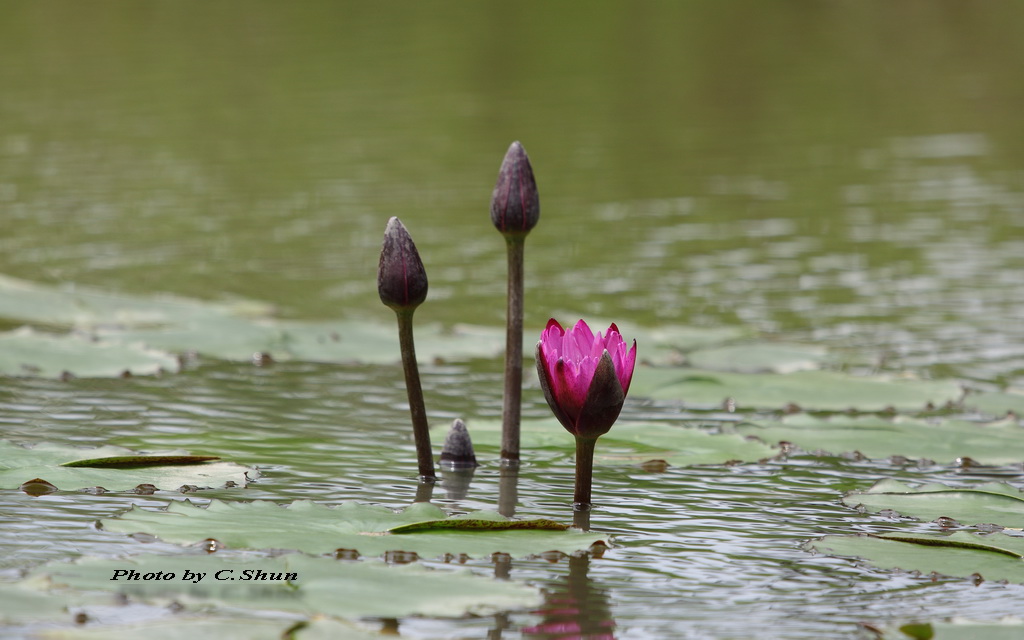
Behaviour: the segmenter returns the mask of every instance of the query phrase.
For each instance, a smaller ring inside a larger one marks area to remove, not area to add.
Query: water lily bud
[[[565,330],[553,318],[542,333],[536,352],[536,360],[541,386],[547,401],[557,419],[571,433],[578,438],[596,438],[607,432],[618,418],[631,382],[636,358],[636,341],[629,350],[616,325],[612,324],[603,337],[600,331],[595,335],[582,319],[570,330]]]
[[[524,236],[537,224],[540,213],[539,196],[530,161],[522,145],[517,141],[511,144],[503,160],[492,196],[491,207],[491,219],[496,228],[505,236]]]
[[[474,468],[478,465],[469,433],[462,419],[455,419],[446,437],[439,461],[442,467],[449,469],[463,469]]]
[[[379,296],[384,304],[396,311],[411,311],[421,304],[426,298],[428,286],[426,272],[413,240],[405,227],[397,217],[391,217],[385,230],[377,277]]]

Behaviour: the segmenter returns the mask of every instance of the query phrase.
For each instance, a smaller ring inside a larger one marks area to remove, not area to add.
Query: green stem
[[[593,476],[593,460],[597,438],[590,438],[576,437],[576,470],[575,477],[574,510],[579,511],[589,510],[591,506],[591,492]]]
[[[514,466],[519,464],[520,456],[520,430],[522,379],[522,355],[524,293],[523,275],[525,236],[510,236],[506,236],[508,255],[507,335],[506,344],[502,441],[501,455],[503,464]]]
[[[431,482],[436,479],[430,442],[429,429],[415,351],[412,324],[413,310],[396,311],[398,323],[401,355],[411,414],[414,438],[417,455],[420,480]]]

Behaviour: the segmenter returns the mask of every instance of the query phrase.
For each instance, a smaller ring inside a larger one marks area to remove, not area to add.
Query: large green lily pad
[[[893,417],[837,415],[825,418],[804,414],[793,414],[778,420],[759,420],[737,425],[736,430],[741,434],[757,437],[769,443],[787,442],[809,452],[822,451],[838,454],[856,451],[869,458],[886,458],[899,455],[913,460],[926,459],[944,463],[953,463],[965,457],[979,463],[997,465],[1024,462],[1024,430],[1011,419],[982,423],[948,419],[926,420],[900,416]]]
[[[587,548],[607,537],[598,533],[575,530],[552,530],[550,521],[529,522],[510,520],[494,512],[481,512],[450,518],[439,508],[428,503],[416,503],[398,513],[384,507],[353,503],[331,507],[309,501],[296,501],[284,507],[268,501],[237,503],[212,501],[206,509],[185,501],[171,503],[164,512],[134,507],[117,518],[102,520],[106,530],[127,533],[146,532],[169,542],[189,545],[213,538],[230,548],[266,549],[274,548],[291,549],[312,553],[329,553],[340,549],[355,550],[363,556],[378,556],[390,551],[412,552],[423,558],[436,558],[448,554],[484,557],[499,551],[520,557],[554,550],[569,553]],[[406,533],[389,533],[394,529],[419,523],[434,523],[406,529]],[[508,529],[495,529],[494,522],[507,523]]]
[[[831,555],[857,557],[881,569],[897,569],[958,577],[967,577],[978,574],[987,580],[1004,580],[1016,583],[1024,583],[1024,538],[1014,537],[999,533],[983,536],[963,531],[959,531],[949,535],[931,534],[899,534],[842,536],[832,535],[807,543],[804,548]]]
[[[165,371],[176,372],[179,368],[179,359],[170,353],[144,347],[136,342],[94,340],[77,333],[59,335],[36,331],[26,326],[16,330],[0,333],[0,375],[31,377],[57,377],[70,374],[80,377],[116,377],[126,375],[151,375]]]
[[[595,457],[596,464],[638,464],[652,460],[663,460],[674,466],[686,466],[757,461],[777,456],[779,452],[760,441],[733,434],[712,434],[697,428],[658,423],[644,423],[621,421],[598,441]],[[521,420],[521,446],[533,455],[542,449],[562,455],[572,455],[575,450],[575,439],[553,418]],[[498,420],[475,420],[467,424],[474,446],[500,447],[502,425]],[[443,429],[437,428],[435,438],[443,438]]]
[[[994,524],[1009,528],[1024,528],[1024,495],[1017,489],[1005,483],[988,483],[973,487],[953,487],[937,483],[928,484],[915,488],[892,479],[883,479],[866,491],[851,492],[842,498],[845,504],[852,506],[860,505],[873,512],[890,509],[903,515],[929,521],[945,516],[965,525]]]
[[[341,618],[427,616],[450,617],[537,606],[541,600],[538,590],[518,583],[479,576],[466,569],[432,570],[420,564],[390,565],[379,562],[353,562],[293,553],[273,557],[208,555],[148,555],[118,559],[87,557],[71,563],[52,562],[33,570],[25,582],[27,588],[69,588],[80,591],[117,591],[134,599],[152,603],[174,601],[188,605],[333,616]]]
[[[1004,392],[985,393],[968,395],[964,401],[965,406],[979,410],[992,415],[1004,415],[1011,412],[1019,416],[1024,415],[1024,392],[1017,390],[1009,390]]]
[[[0,489],[15,489],[32,480],[43,480],[62,490],[102,487],[110,491],[129,491],[143,484],[153,485],[158,489],[175,490],[186,484],[203,488],[223,486],[230,482],[240,486],[259,476],[256,469],[225,461],[208,461],[191,464],[172,464],[173,460],[188,456],[187,452],[177,451],[151,453],[156,460],[140,459],[138,453],[128,449],[109,445],[97,448],[79,448],[43,442],[27,448],[8,441],[0,440]],[[112,458],[135,460],[134,464],[124,465],[103,464],[102,459]],[[97,463],[95,467],[71,466],[67,464],[89,459]]]
[[[64,628],[53,628],[49,625],[31,636],[35,640],[137,640],[142,637],[148,640],[192,640],[196,638],[215,638],[219,640],[281,640],[290,629],[296,625],[294,621],[278,619],[263,619],[254,617],[247,619],[227,619],[211,617],[191,618],[181,614],[170,617],[163,617],[153,620],[128,624],[107,625],[90,620],[88,626],[71,626]],[[344,635],[336,636],[354,640],[380,640],[380,636],[354,628],[349,623],[343,627]],[[294,640],[305,640],[305,635],[293,635]],[[51,600],[59,600],[53,596],[49,596]]]
[[[926,380],[877,376],[857,376],[831,371],[799,371],[787,374],[735,373],[686,368],[668,368],[637,366],[630,390],[631,395],[681,402],[688,406],[703,408],[720,407],[726,401],[733,401],[738,409],[781,409],[792,404],[807,410],[842,411],[852,409],[863,412],[883,411],[888,409],[920,411],[929,406],[941,406],[957,401],[963,393],[960,384],[949,380]]]
[[[827,350],[819,346],[764,342],[759,343],[739,344],[699,349],[686,355],[688,364],[699,369],[745,373],[792,373],[798,371],[818,369],[828,358]]]

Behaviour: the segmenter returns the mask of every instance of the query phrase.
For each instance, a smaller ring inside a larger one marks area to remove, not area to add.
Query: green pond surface
[[[1024,59],[1024,5],[1016,2],[600,2],[574,8],[567,3],[79,2],[4,2],[0,43],[0,274],[46,286],[78,286],[148,299],[166,293],[215,304],[248,300],[271,305],[281,322],[394,324],[394,314],[379,302],[374,275],[387,218],[399,215],[419,246],[431,284],[416,325],[504,327],[505,247],[487,214],[497,169],[510,141],[521,140],[530,155],[541,195],[541,219],[526,242],[526,352],[550,317],[616,322],[627,338],[645,328],[689,326],[723,333],[726,344],[796,343],[830,355],[810,365],[862,376],[949,380],[979,395],[1024,389]],[[599,558],[468,559],[472,572],[540,588],[546,604],[479,617],[409,616],[396,621],[402,638],[556,638],[581,620],[585,638],[855,638],[908,621],[995,620],[1021,611],[1022,585],[888,570],[806,549],[805,542],[827,535],[945,531],[939,525],[850,507],[841,498],[883,479],[964,485],[1001,481],[1021,488],[1021,463],[964,468],[950,460],[822,455],[799,450],[761,462],[660,467],[597,462],[592,525],[612,546]],[[362,502],[401,510],[417,500],[416,462],[396,341],[394,355],[368,362],[228,361],[202,355],[186,357],[181,371],[124,378],[5,377],[0,382],[0,438],[27,444],[117,445],[141,451],[181,449],[259,468],[260,478],[243,487],[152,493],[59,491],[38,497],[0,489],[0,586],[50,561],[196,552],[164,541],[105,530],[94,524],[136,507],[158,509],[175,500]],[[502,358],[485,354],[421,361],[429,420],[441,434],[454,418],[489,424],[501,417]],[[514,516],[572,521],[573,439],[564,432],[564,448],[524,449]],[[649,422],[716,433],[744,421],[770,421],[799,407],[710,407],[630,395],[619,423]],[[432,501],[450,514],[496,508],[503,479],[496,446],[484,443],[469,487],[448,473],[433,489]],[[164,607],[141,605],[97,610],[82,628],[164,620]],[[975,422],[1003,417],[1006,406],[981,411],[966,403],[898,411]],[[16,638],[74,626],[66,611],[48,620],[0,625],[0,637]],[[525,370],[524,418],[550,417],[529,360]],[[248,619],[251,614],[197,611],[199,617]],[[0,320],[2,331],[26,324],[14,312]]]

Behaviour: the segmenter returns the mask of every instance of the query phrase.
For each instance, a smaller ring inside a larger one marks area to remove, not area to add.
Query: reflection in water
[[[414,502],[429,502],[432,500],[435,483],[432,479],[428,480],[421,476],[416,488],[416,492]]]
[[[589,531],[591,518],[591,509],[588,508],[584,509],[574,509],[573,514],[573,526],[584,531]]]
[[[507,517],[513,517],[515,513],[518,497],[519,465],[502,464],[500,468],[498,508],[499,513]]]
[[[610,600],[605,590],[596,586],[588,575],[591,555],[584,553],[568,557],[569,573],[564,582],[553,588],[545,595],[545,607],[537,612],[544,617],[542,623],[522,628],[523,637],[550,640],[566,640],[570,638],[583,638],[593,640],[606,640],[614,638],[615,623],[612,616]]]
[[[441,471],[441,486],[445,490],[447,499],[452,500],[462,500],[467,497],[469,488],[475,474],[475,468],[461,469],[446,469],[442,464]]]

